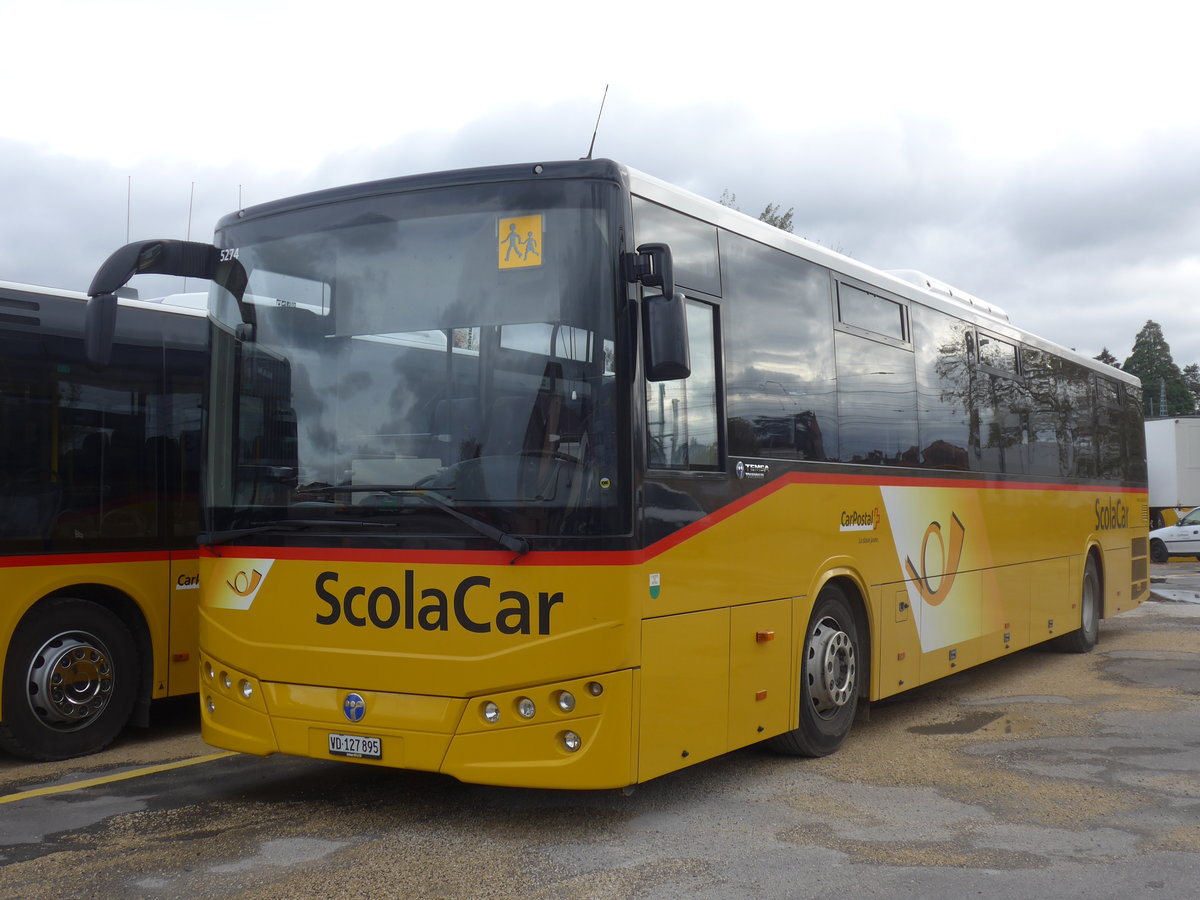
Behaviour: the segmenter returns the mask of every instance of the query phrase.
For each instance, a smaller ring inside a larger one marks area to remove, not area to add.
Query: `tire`
[[[1169,559],[1169,554],[1165,544],[1161,539],[1153,539],[1150,543],[1150,553],[1151,561],[1157,563],[1166,563]]]
[[[807,627],[800,677],[800,693],[799,728],[770,739],[769,745],[777,751],[791,755],[817,757],[829,755],[841,746],[850,730],[857,710],[862,656],[856,619],[851,605],[841,587],[831,584],[820,590]]]
[[[15,631],[4,668],[3,697],[3,720],[0,724],[0,746],[18,756],[36,760],[59,760],[97,752],[111,743],[129,721],[136,699],[140,668],[135,643],[129,630],[114,613],[95,603],[77,599],[57,598],[41,603],[26,614]]]
[[[1080,600],[1080,609],[1081,623],[1078,629],[1055,639],[1054,647],[1064,652],[1081,653],[1089,652],[1095,647],[1099,636],[1099,616],[1102,599],[1102,587],[1098,565],[1094,556],[1089,555],[1084,569]]]

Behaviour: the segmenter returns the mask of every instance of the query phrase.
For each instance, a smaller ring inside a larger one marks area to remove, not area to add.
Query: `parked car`
[[[1151,560],[1155,562],[1166,562],[1172,556],[1194,556],[1200,560],[1200,508],[1196,508],[1179,519],[1175,524],[1149,531]]]

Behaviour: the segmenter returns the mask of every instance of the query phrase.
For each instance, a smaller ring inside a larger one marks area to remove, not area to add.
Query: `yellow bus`
[[[61,759],[102,750],[131,721],[146,724],[152,699],[197,691],[197,640],[199,485],[201,403],[205,382],[207,326],[205,311],[162,301],[123,300],[112,365],[101,371],[86,364],[83,337],[87,295],[5,282],[0,289],[0,519],[0,748],[31,759]]]
[[[825,755],[840,747],[862,705],[1048,640],[1081,652],[1096,643],[1099,619],[1135,607],[1148,593],[1146,470],[1137,380],[1020,330],[998,309],[916,272],[884,273],[610,161],[586,160],[455,171],[345,187],[241,210],[219,222],[214,245],[143,241],[116,251],[89,290],[97,323],[109,321],[111,292],[139,271],[210,277],[213,341],[201,559],[201,695],[203,737],[216,746],[261,755],[278,753],[445,773],[467,782],[557,788],[625,787],[763,740],[788,754]]]

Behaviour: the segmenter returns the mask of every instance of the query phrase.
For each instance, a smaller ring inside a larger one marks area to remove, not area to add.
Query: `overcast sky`
[[[605,84],[611,85],[594,151],[716,200],[727,189],[754,216],[768,203],[794,208],[795,232],[881,268],[917,268],[1006,309],[1014,323],[1092,356],[1106,346],[1122,361],[1147,318],[1159,322],[1180,366],[1200,359],[1200,114],[1197,39],[1184,3],[1089,3],[802,2],[714,4],[653,2],[458,2],[207,0],[0,2],[0,78],[0,279],[85,290],[100,261],[129,238],[209,237],[218,217],[239,207],[338,184],[454,167],[571,158],[586,154]]]

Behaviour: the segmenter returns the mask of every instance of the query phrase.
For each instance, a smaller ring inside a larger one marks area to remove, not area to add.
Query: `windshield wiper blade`
[[[482,520],[459,511],[436,495],[425,490],[419,489],[402,492],[417,497],[444,511],[480,534],[493,540],[505,549],[517,554],[510,563],[530,551],[526,539],[511,535]]]
[[[517,554],[513,561],[529,552],[529,543],[523,538],[511,535],[476,517],[460,511],[440,497],[438,493],[450,493],[454,488],[433,488],[416,485],[360,484],[343,486],[309,486],[297,489],[294,493],[322,493],[334,491],[381,493],[393,495],[414,496],[445,512],[481,535],[494,541],[504,549]]]

